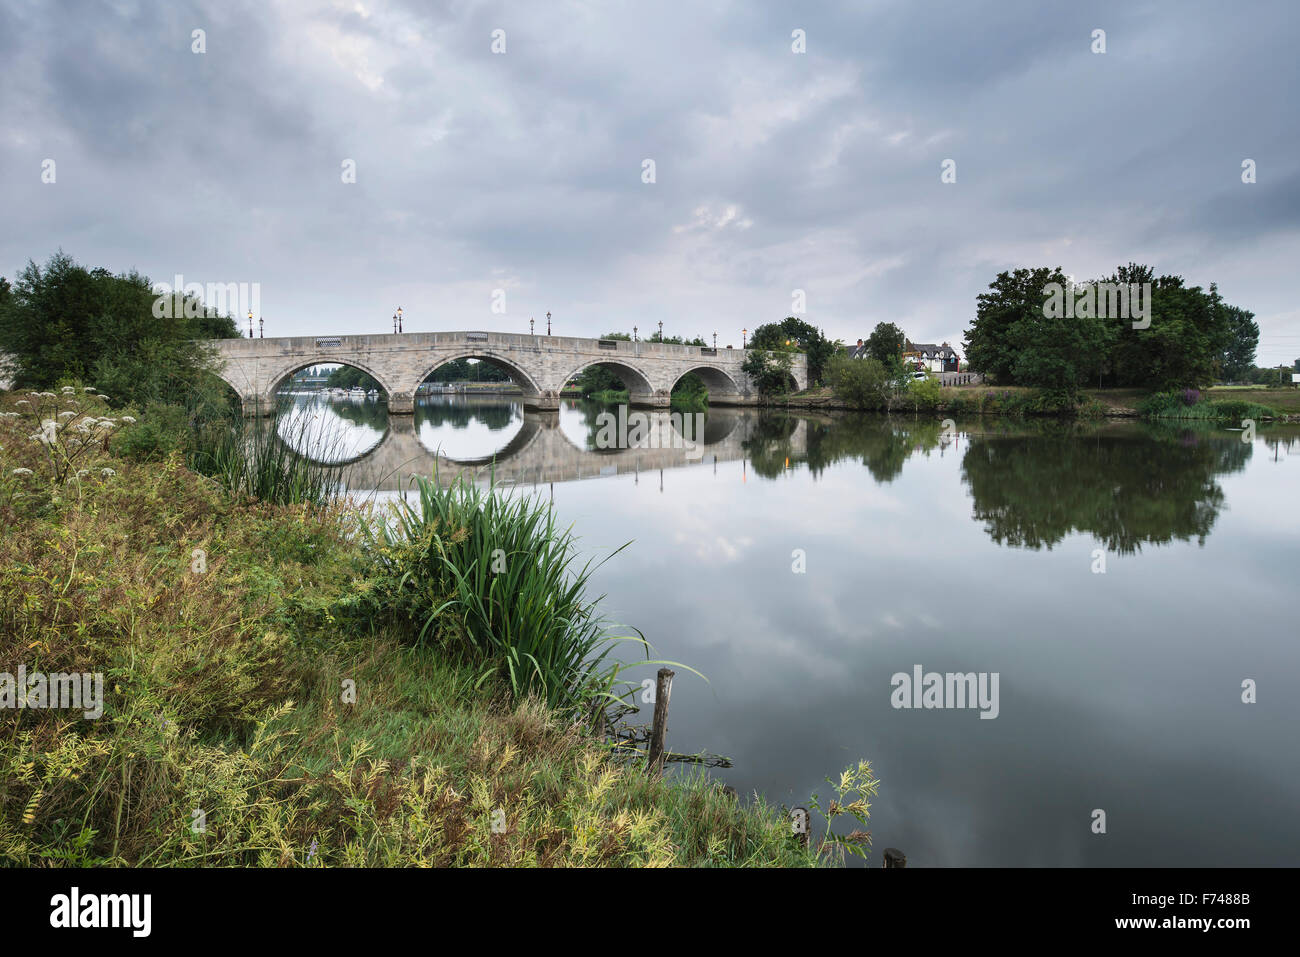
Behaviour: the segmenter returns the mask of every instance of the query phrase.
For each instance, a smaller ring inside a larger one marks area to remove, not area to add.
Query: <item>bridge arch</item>
[[[392,397],[393,387],[386,377],[365,361],[356,359],[350,356],[343,358],[336,355],[323,354],[312,358],[296,358],[289,364],[268,375],[264,392],[269,396],[273,396],[282,386],[288,378],[305,368],[318,365],[345,366],[357,369],[365,373],[377,382],[387,398]]]
[[[728,372],[716,366],[703,364],[684,369],[671,381],[670,392],[687,375],[693,373],[701,379],[711,394],[739,395],[744,391],[742,385]]]
[[[584,362],[570,372],[560,385],[561,389],[569,382],[578,377],[585,370],[594,366],[603,366],[607,368],[622,380],[629,393],[629,398],[651,399],[656,391],[646,372],[634,365],[621,359],[597,357]]]
[[[489,349],[480,348],[455,351],[440,355],[420,373],[411,386],[412,393],[438,369],[447,364],[462,359],[474,359],[487,362],[504,371],[526,396],[538,396],[544,391],[533,377],[516,362]]]

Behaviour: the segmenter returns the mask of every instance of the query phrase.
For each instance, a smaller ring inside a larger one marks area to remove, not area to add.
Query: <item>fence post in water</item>
[[[664,761],[667,715],[670,696],[672,679],[675,673],[666,667],[658,670],[652,730],[648,750],[647,772],[653,774],[661,774]]]
[[[883,868],[906,868],[906,858],[902,851],[895,848],[886,848],[883,853]]]

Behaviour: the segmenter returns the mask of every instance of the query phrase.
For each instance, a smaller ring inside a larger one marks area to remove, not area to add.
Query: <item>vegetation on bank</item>
[[[393,527],[348,504],[275,504],[241,494],[186,467],[181,450],[140,449],[126,431],[148,420],[109,411],[98,393],[58,390],[38,398],[67,406],[51,420],[29,395],[0,397],[0,672],[103,674],[103,716],[89,721],[78,711],[8,710],[0,740],[0,858],[21,865],[259,865],[811,865],[827,859],[793,839],[787,815],[760,800],[740,804],[704,775],[648,776],[589,733],[590,706],[619,694],[619,667],[599,658],[608,634],[573,562],[573,544],[544,507],[471,489],[426,486]],[[864,822],[876,781],[865,763],[841,778],[830,814]],[[861,830],[822,844],[827,851],[864,851],[869,837]],[[71,423],[47,444],[48,421]]]
[[[1181,276],[1156,274],[1152,267],[1131,263],[1103,279],[1076,284],[1058,268],[1017,269],[999,274],[977,301],[976,314],[966,334],[966,358],[994,384],[1054,389],[1073,395],[1086,386],[1135,386],[1163,390],[1201,387],[1219,379],[1237,379],[1252,368],[1260,330],[1251,313],[1224,301],[1213,283],[1208,290],[1185,284]]]

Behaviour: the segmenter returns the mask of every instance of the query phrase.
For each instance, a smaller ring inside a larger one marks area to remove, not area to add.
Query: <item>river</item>
[[[382,403],[301,397],[280,425],[287,436],[292,415],[312,415],[335,440],[330,461],[344,464],[350,490],[395,496],[411,475],[496,467],[498,480],[547,497],[595,557],[633,543],[596,573],[593,585],[611,619],[643,630],[659,657],[687,663],[709,681],[677,668],[668,727],[670,749],[726,754],[735,766],[710,772],[739,790],[792,806],[832,791],[823,779],[866,757],[882,782],[871,817],[874,867],[886,845],[902,849],[912,866],[1295,865],[1300,862],[1300,770],[1295,739],[1300,723],[1297,570],[1300,565],[1300,429],[1261,426],[1256,434],[1203,425],[1100,424],[837,414],[802,416],[713,409],[704,422],[703,443],[676,448],[599,449],[602,407],[574,402],[551,414],[530,413],[509,397],[428,397],[418,401],[415,417],[388,417]],[[941,676],[934,708],[906,685],[918,671]],[[974,674],[987,696],[962,702],[949,675]],[[670,438],[686,428],[656,416]]]

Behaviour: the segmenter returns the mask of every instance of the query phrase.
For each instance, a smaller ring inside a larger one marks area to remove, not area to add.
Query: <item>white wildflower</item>
[[[128,424],[133,424],[138,420],[134,417],[130,416],[123,416],[121,421]]]
[[[102,476],[107,477],[112,476],[116,474],[114,469],[105,467],[100,470]]]
[[[60,390],[64,394],[70,394],[75,393],[75,388],[71,386],[65,386]]]
[[[68,410],[59,413],[59,418],[64,419],[75,416],[76,412]]]
[[[28,468],[14,468],[11,474],[16,475],[24,476],[33,474],[32,470]]]

